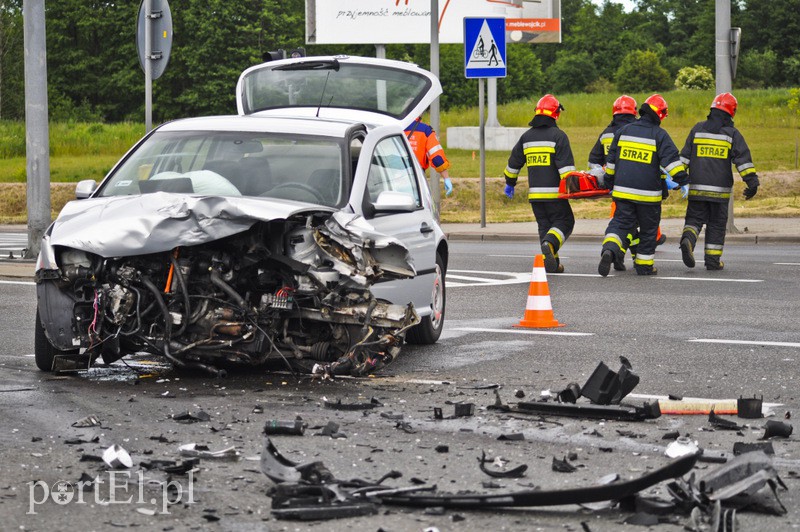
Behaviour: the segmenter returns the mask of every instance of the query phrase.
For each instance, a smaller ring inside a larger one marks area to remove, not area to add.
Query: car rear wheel
[[[58,355],[76,354],[78,351],[63,351],[54,347],[46,337],[45,330],[43,325],[37,308],[36,316],[34,346],[34,352],[36,365],[40,370],[49,372],[53,370],[54,358]]]
[[[409,329],[406,340],[411,344],[432,344],[436,343],[440,336],[443,329],[445,314],[446,300],[445,277],[445,267],[444,262],[439,253],[436,253],[436,261],[435,276],[432,297],[432,313],[428,316],[423,317],[419,324]]]

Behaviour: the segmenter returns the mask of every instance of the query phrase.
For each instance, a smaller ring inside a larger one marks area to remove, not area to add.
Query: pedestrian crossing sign
[[[469,79],[476,78],[497,78],[506,76],[506,63],[505,18],[464,17],[464,26],[465,77]]]

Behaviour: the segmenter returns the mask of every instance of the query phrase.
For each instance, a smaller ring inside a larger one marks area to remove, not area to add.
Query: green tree
[[[23,51],[23,25],[21,0],[0,0],[0,119],[13,119],[18,120],[24,118]]]
[[[744,0],[742,9],[738,17],[732,17],[732,21],[738,22],[742,29],[742,36],[740,64],[737,70],[737,79],[742,65],[741,61],[747,53],[772,51],[776,57],[785,58],[793,56],[800,48],[800,11],[797,0]],[[779,68],[770,73],[764,72],[761,78],[748,76],[748,81],[757,81],[763,86],[782,86],[787,82],[786,73]],[[768,74],[769,80],[763,76]]]
[[[679,71],[675,81],[675,87],[679,89],[692,90],[707,90],[715,87],[715,80],[712,72],[710,68],[700,65],[696,65],[693,67],[684,67]]]
[[[737,69],[736,87],[751,88],[762,88],[780,85],[780,81],[783,77],[779,71],[780,64],[776,52],[769,48],[762,51],[754,50],[748,50],[741,55]]]
[[[670,88],[671,80],[669,73],[660,63],[658,55],[653,51],[634,50],[625,56],[615,75],[615,82],[619,91],[628,93],[633,92],[661,91]]]
[[[559,52],[555,62],[545,70],[548,83],[548,90],[555,93],[572,93],[581,92],[598,77],[594,64],[588,53],[584,52],[575,53]]]
[[[535,96],[541,94],[545,91],[545,77],[542,70],[542,64],[534,50],[534,45],[522,44],[512,44],[507,47],[508,68],[506,77],[498,81],[498,103],[506,103]]]

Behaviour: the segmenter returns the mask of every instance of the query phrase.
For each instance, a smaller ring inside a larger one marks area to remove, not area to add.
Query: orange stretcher
[[[597,178],[588,172],[578,171],[573,171],[568,173],[566,177],[560,181],[558,199],[583,199],[604,197],[610,195],[611,191],[607,189],[599,187]]]

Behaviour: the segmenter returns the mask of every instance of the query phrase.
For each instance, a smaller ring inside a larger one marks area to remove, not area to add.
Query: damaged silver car
[[[133,147],[99,184],[83,180],[75,189],[78,200],[68,203],[45,234],[36,267],[37,297],[35,360],[41,371],[88,366],[99,357],[108,364],[134,352],[161,355],[177,367],[202,369],[217,374],[232,366],[281,366],[296,371],[365,374],[381,368],[397,356],[404,342],[435,343],[443,329],[448,249],[422,172],[403,133],[403,126],[422,113],[442,90],[432,74],[408,63],[367,58],[319,57],[267,62],[244,71],[237,86],[238,115],[177,120],[158,127]]]

